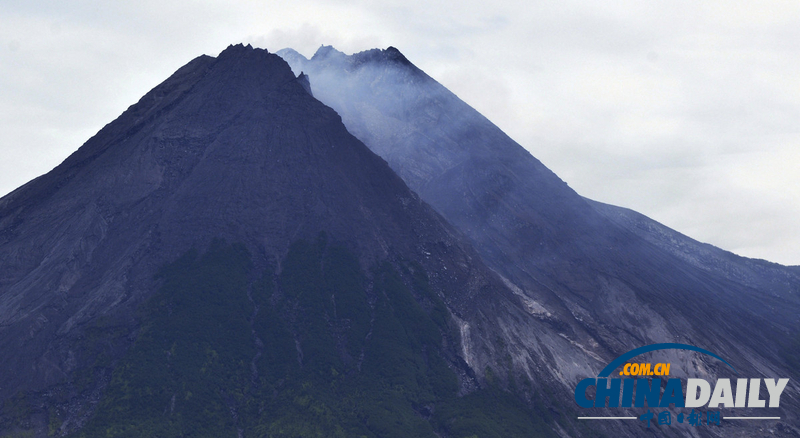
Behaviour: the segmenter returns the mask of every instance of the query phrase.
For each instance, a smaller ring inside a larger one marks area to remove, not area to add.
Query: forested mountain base
[[[162,287],[141,309],[139,332],[132,346],[113,370],[112,377],[91,421],[72,437],[114,436],[259,437],[471,437],[552,436],[549,414],[540,401],[534,402],[491,383],[468,394],[461,393],[457,372],[469,372],[448,349],[458,342],[447,307],[428,287],[426,273],[415,263],[386,262],[364,273],[356,257],[341,245],[328,243],[324,234],[314,242],[298,241],[292,245],[277,274],[271,268],[261,275],[255,272],[248,252],[243,246],[215,241],[203,256],[193,250],[159,271]]]

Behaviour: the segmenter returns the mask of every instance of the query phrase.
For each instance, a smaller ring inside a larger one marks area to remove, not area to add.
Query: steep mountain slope
[[[289,48],[278,52],[297,71],[307,74],[313,94],[338,112],[349,130],[383,158],[421,197],[468,236],[485,261],[527,302],[530,317],[542,320],[598,361],[594,372],[575,371],[570,363],[549,360],[552,372],[565,374],[564,386],[573,388],[579,377],[593,376],[606,363],[623,352],[646,344],[672,342],[697,345],[734,359],[742,375],[796,376],[791,366],[791,339],[799,334],[800,277],[795,269],[772,265],[767,269],[752,269],[756,265],[742,258],[728,259],[726,268],[712,269],[687,258],[675,242],[669,242],[618,218],[575,193],[566,184],[490,122],[412,64],[395,48],[367,51],[348,56],[325,45],[309,60]],[[710,363],[676,354],[664,356],[679,365],[681,375],[717,377],[725,372]],[[750,432],[734,427],[708,433],[748,436]],[[780,412],[789,424],[796,421],[796,416],[788,406]],[[524,369],[532,365],[520,359],[514,365]],[[793,380],[790,392],[797,393],[798,385]]]
[[[602,206],[584,200],[497,128],[411,64],[395,49],[369,51],[349,57],[325,47],[310,62],[288,51],[282,54],[310,75],[295,75],[282,58],[241,44],[191,61],[98,133],[58,167],[0,200],[0,436],[274,436],[463,437],[643,435],[640,423],[581,423],[571,395],[579,378],[593,376],[616,355],[645,343],[674,341],[700,345],[734,361],[741,376],[794,377],[800,342],[775,343],[779,335],[797,333],[797,272],[777,266],[737,277],[737,260],[721,271],[687,260],[680,251]],[[665,353],[677,376],[729,376],[727,368],[702,356]],[[769,411],[784,418],[775,433],[791,436],[798,406],[794,379],[779,409]],[[701,435],[752,436],[753,428],[727,425],[698,431]],[[696,437],[696,432],[675,427],[661,434]],[[391,167],[443,216],[412,192]],[[387,158],[388,164],[347,131]]]
[[[601,214],[620,226],[635,233],[652,244],[699,268],[756,289],[772,291],[775,295],[786,296],[796,295],[800,286],[800,266],[792,266],[788,267],[762,260],[745,258],[705,243],[699,242],[632,210],[586,199],[589,203]]]
[[[0,402],[0,434],[107,436],[509,436],[552,435],[546,408],[537,414],[536,403],[557,403],[532,390],[502,391],[506,381],[485,377],[501,358],[533,352],[514,352],[527,332],[543,336],[566,359],[589,366],[580,350],[536,319],[527,319],[524,304],[479,258],[452,227],[416,196],[390,168],[345,129],[338,114],[312,97],[284,60],[263,50],[233,45],[216,57],[202,56],[193,60],[110,123],[58,167],[0,199]]]

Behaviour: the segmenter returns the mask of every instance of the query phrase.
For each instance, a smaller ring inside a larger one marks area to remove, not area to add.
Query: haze
[[[453,9],[451,3],[412,1],[351,3],[296,1],[281,7],[248,1],[208,1],[198,2],[143,1],[130,4],[80,2],[10,1],[0,7],[0,195],[53,168],[96,132],[187,61],[203,53],[215,56],[229,44],[243,42],[274,51],[289,46],[310,57],[321,44],[330,44],[346,53],[394,45],[409,59],[495,123],[583,195],[596,200],[632,208],[690,236],[746,256],[800,265],[800,174],[796,171],[800,160],[800,77],[800,4],[793,2],[558,2],[468,1]]]

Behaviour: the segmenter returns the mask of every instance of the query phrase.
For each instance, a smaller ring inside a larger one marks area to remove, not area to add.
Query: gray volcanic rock
[[[97,369],[82,390],[74,379],[101,355],[121,358],[138,333],[137,309],[157,290],[156,270],[192,248],[205,249],[213,239],[244,243],[258,269],[280,265],[294,240],[312,240],[322,231],[354,252],[366,271],[384,261],[413,261],[423,267],[436,294],[444,300],[461,338],[449,340],[454,362],[467,392],[481,381],[485,367],[503,349],[494,343],[498,336],[533,331],[548,333],[538,320],[524,321],[506,331],[500,324],[525,318],[524,304],[481,261],[468,244],[379,158],[346,130],[338,114],[312,97],[306,80],[298,79],[281,57],[243,45],[228,47],[217,58],[202,56],[188,63],[102,130],[55,169],[0,199],[0,350],[0,400],[9,400],[16,394],[27,394],[47,409],[47,399],[56,387],[73,395],[61,431],[72,431],[86,423],[109,381],[111,369]],[[105,327],[104,343],[97,351],[80,347],[91,340],[96,327]],[[578,350],[562,339],[563,346],[578,358]]]
[[[786,340],[800,334],[800,280],[797,269],[753,261],[700,247],[644,218],[582,198],[506,134],[411,63],[396,48],[374,49],[349,56],[323,45],[310,60],[288,48],[278,52],[297,71],[303,70],[309,77],[315,96],[338,112],[349,130],[382,157],[423,199],[468,236],[489,267],[497,271],[528,306],[529,318],[538,319],[582,350],[585,357],[593,363],[591,372],[559,358],[559,351],[548,357],[544,369],[536,368],[536,361],[515,360],[514,367],[564,385],[554,391],[569,391],[580,378],[594,376],[607,362],[624,352],[647,344],[676,342],[701,346],[736,362],[740,375],[796,376],[785,355]],[[727,371],[701,358],[687,360],[685,354],[666,354],[660,359],[672,361],[680,376],[722,376]],[[786,423],[797,423],[798,400],[793,397],[779,413]],[[518,351],[540,350],[541,340],[534,336],[515,340]],[[752,429],[728,426],[710,433],[726,436],[751,436]],[[800,387],[794,378],[786,392],[796,393]],[[779,433],[800,433],[781,427]]]
[[[214,433],[241,436],[351,435],[384,436],[530,436],[533,429],[544,436],[642,436],[639,422],[580,424],[572,397],[575,384],[629,349],[656,342],[679,342],[702,346],[735,363],[740,377],[797,377],[792,365],[800,356],[774,340],[798,334],[798,270],[744,259],[700,245],[634,213],[585,200],[495,126],[391,48],[347,56],[327,46],[309,60],[290,50],[280,52],[287,62],[267,51],[237,44],[216,57],[202,56],[188,63],[99,132],[59,166],[0,200],[0,434],[53,435],[183,436]],[[721,364],[702,356],[670,352],[652,355],[652,361],[670,361],[677,377],[737,377]],[[797,382],[793,378],[780,407],[776,436],[796,434]],[[700,430],[704,435],[753,436],[754,428],[725,426]],[[693,433],[677,428],[661,432],[670,435]]]
[[[587,199],[589,203],[601,214],[620,226],[635,233],[652,244],[699,268],[719,276],[725,277],[754,289],[768,291],[777,296],[795,297],[800,291],[800,266],[785,266],[763,260],[745,258],[711,245],[697,241],[632,210]]]

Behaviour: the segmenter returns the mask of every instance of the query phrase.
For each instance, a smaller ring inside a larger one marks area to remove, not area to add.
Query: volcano
[[[290,48],[278,52],[296,72],[303,71],[315,96],[341,114],[347,129],[388,162],[415,192],[467,236],[486,263],[527,303],[529,313],[581,347],[588,357],[601,358],[604,364],[625,352],[644,345],[662,343],[702,345],[725,356],[740,358],[740,366],[754,374],[789,375],[797,353],[800,304],[800,267],[787,267],[761,260],[748,259],[696,241],[631,210],[596,202],[580,196],[532,155],[476,111],[413,64],[397,48],[375,49],[348,55],[324,45],[309,60]],[[687,375],[715,376],[714,365],[678,354],[663,359],[681,363]],[[585,371],[581,367],[563,363],[549,367],[553,381],[567,373],[572,380]],[[515,367],[543,374],[533,361],[518,357]],[[520,351],[537,350],[537,343],[526,340]],[[738,432],[725,429],[720,436],[733,436]]]
[[[390,47],[349,56],[325,46],[310,60],[288,49],[277,54],[236,44],[217,55],[194,58],[95,135],[58,167],[0,199],[0,429],[9,436],[418,437],[643,436],[639,422],[585,423],[572,397],[575,385],[630,349],[649,343],[676,342],[699,345],[733,361],[742,375],[791,376],[798,357],[798,270],[742,258],[692,240],[631,211],[584,199],[501,131]],[[692,354],[664,353],[679,376],[726,375],[726,365]],[[791,395],[774,410],[776,434],[794,434],[798,399]],[[721,436],[751,436],[753,428],[727,425],[701,432]],[[684,436],[688,430],[676,428],[664,433]],[[798,392],[794,378],[785,393]]]
[[[338,115],[312,97],[282,59],[263,50],[238,45],[229,47],[216,58],[201,56],[186,65],[102,130],[54,170],[2,198],[1,291],[3,368],[4,431],[52,430],[77,436],[95,436],[108,429],[118,436],[223,436],[272,434],[294,436],[311,431],[377,436],[408,436],[446,427],[433,406],[442,396],[460,404],[459,393],[473,393],[480,379],[467,362],[491,355],[479,336],[473,336],[469,348],[461,344],[469,325],[497,325],[477,309],[496,309],[499,315],[525,315],[520,303],[447,222],[417,197],[385,163],[345,130]]]

